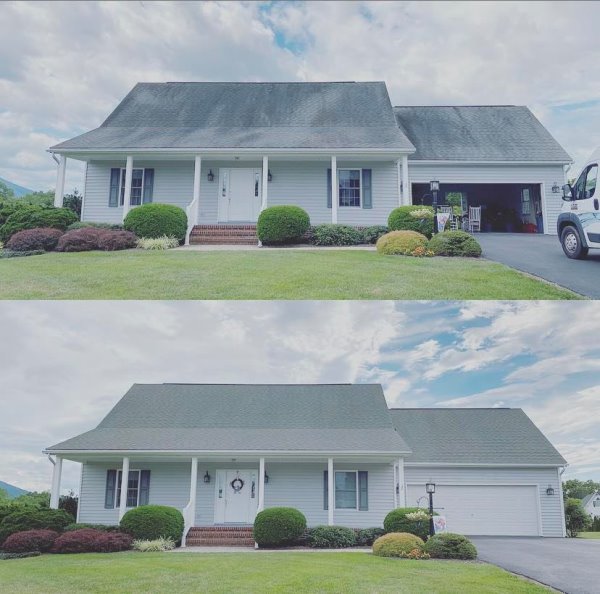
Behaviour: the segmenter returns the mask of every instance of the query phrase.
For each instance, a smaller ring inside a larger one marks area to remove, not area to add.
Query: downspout
[[[46,455],[48,459],[53,465],[54,466],[56,465],[56,461],[51,456],[51,454],[47,453]]]
[[[57,157],[55,153],[52,153],[51,155],[53,159],[57,164],[58,165],[60,164],[60,160]]]

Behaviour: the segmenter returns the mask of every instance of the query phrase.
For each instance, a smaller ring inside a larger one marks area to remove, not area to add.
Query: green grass
[[[451,258],[418,258],[394,256],[381,256],[372,251],[297,251],[275,250],[253,251],[183,251],[153,252],[130,250],[125,252],[53,253],[22,258],[0,259],[0,299],[294,299],[568,299],[578,297],[570,292],[527,276],[500,264],[482,260]]]
[[[2,591],[23,593],[110,592],[243,593],[314,593],[400,593],[433,592],[437,594],[476,593],[541,594],[547,590],[490,565],[471,562],[433,561],[417,561],[379,558],[365,553],[254,553],[220,554],[198,553],[136,553],[53,555],[18,560],[0,561],[0,581]]]
[[[600,532],[584,532],[578,534],[578,538],[591,539],[600,539]]]

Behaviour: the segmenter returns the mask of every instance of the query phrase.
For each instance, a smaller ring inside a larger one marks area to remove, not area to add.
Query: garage
[[[521,536],[541,536],[538,487],[534,485],[447,485],[437,484],[434,498],[434,509],[438,514],[446,517],[448,531],[468,535]],[[407,484],[407,503],[411,506],[425,507],[429,504],[424,485]]]

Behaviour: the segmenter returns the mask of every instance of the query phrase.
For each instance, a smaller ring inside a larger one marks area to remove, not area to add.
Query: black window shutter
[[[327,170],[327,208],[332,208],[332,171],[329,167]]]
[[[372,169],[362,169],[362,197],[363,201],[362,208],[365,209],[372,209],[372,189],[371,191],[372,183]]]
[[[328,470],[324,471],[324,510],[328,510]]]
[[[150,470],[141,470],[140,475],[140,480],[139,505],[148,505],[149,501],[150,477]]]
[[[117,470],[111,469],[107,471],[106,482],[105,499],[105,503],[104,507],[107,509],[113,509],[115,506],[115,502],[116,480]]]
[[[121,172],[120,168],[111,168],[110,184],[109,201],[109,207],[117,207],[119,204],[119,195],[120,173]]]
[[[152,202],[153,198],[153,190],[154,172],[154,168],[148,168],[144,170],[144,184],[143,203],[148,203]]]
[[[359,493],[359,510],[368,511],[368,471],[358,471]]]

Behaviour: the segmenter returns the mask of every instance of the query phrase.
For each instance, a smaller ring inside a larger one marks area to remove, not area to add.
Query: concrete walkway
[[[275,251],[337,251],[342,250],[375,251],[375,245],[343,246],[318,246],[306,244],[302,244],[289,246],[264,246],[260,247],[256,245],[224,245],[195,245],[183,246],[176,248],[172,248],[176,251],[260,251],[264,252]]]
[[[257,549],[253,547],[241,547],[213,546],[199,547],[189,546],[191,547],[177,548],[171,551],[173,553],[264,553],[296,553],[300,552],[311,553],[329,553],[344,552],[371,553],[371,548],[353,548],[331,549],[326,549],[303,547],[275,549]]]

